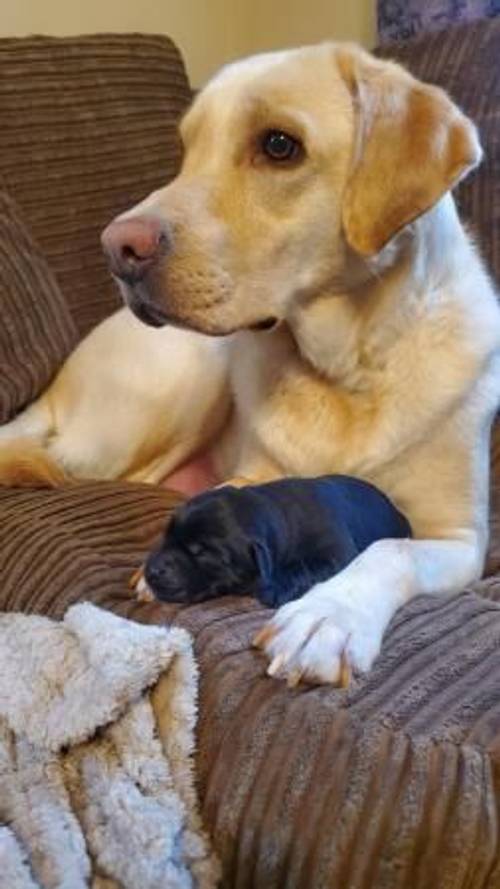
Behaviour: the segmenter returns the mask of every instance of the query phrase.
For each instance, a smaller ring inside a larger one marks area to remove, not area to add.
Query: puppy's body
[[[161,600],[188,604],[223,595],[254,595],[269,607],[276,607],[300,597],[317,583],[328,579],[343,569],[375,540],[411,537],[411,529],[407,521],[382,493],[372,486],[357,479],[341,476],[328,476],[316,479],[287,479],[239,489],[228,486],[200,495],[178,509],[168,526],[161,546],[148,558],[145,568],[145,579],[150,590]]]
[[[352,474],[373,482],[390,496],[409,519],[417,539],[377,541],[334,578],[278,610],[262,640],[266,652],[282,672],[322,681],[337,681],[345,657],[355,669],[368,669],[379,650],[383,633],[394,611],[416,593],[451,594],[481,575],[487,540],[488,436],[500,393],[500,316],[493,289],[475,249],[459,222],[449,190],[481,160],[476,129],[441,90],[419,83],[400,67],[374,59],[354,46],[325,45],[254,58],[227,68],[198,96],[181,127],[186,157],[179,177],[114,222],[103,237],[126,303],[141,317],[156,325],[169,322],[215,336],[231,334],[229,367],[235,407],[230,425],[220,429],[217,447],[221,481],[234,475],[258,482],[286,475]],[[179,387],[174,400],[182,415],[189,415],[189,401]],[[203,423],[192,438],[192,454],[199,449],[205,428]],[[208,362],[204,384],[211,389],[212,367]],[[276,322],[280,325],[270,333],[252,332]],[[218,382],[213,383],[212,396],[217,405]],[[81,423],[76,438],[89,435]],[[221,423],[208,411],[216,429]]]

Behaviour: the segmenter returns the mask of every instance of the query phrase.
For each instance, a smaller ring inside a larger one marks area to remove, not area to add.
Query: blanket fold
[[[217,885],[220,869],[204,835],[198,810],[191,763],[196,715],[197,673],[189,635],[182,629],[142,626],[85,603],[73,606],[60,624],[43,617],[14,614],[0,614],[0,889],[212,889]]]

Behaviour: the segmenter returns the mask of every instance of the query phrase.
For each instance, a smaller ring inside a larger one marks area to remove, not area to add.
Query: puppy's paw
[[[376,603],[353,593],[339,576],[313,590],[302,598],[281,607],[253,641],[256,646],[263,649],[271,662],[267,671],[269,675],[286,679],[292,687],[302,681],[313,684],[328,683],[345,688],[349,683],[352,672],[364,672],[370,669],[380,649],[385,623],[374,614]]]
[[[129,581],[129,586],[134,592],[139,602],[152,602],[155,598],[146,581],[144,574],[144,566],[142,566],[134,572]]]

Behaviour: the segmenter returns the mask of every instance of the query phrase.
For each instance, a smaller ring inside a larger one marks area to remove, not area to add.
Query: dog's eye
[[[298,140],[285,132],[278,130],[268,130],[263,135],[261,141],[261,150],[268,159],[272,161],[281,163],[296,160],[300,155],[302,151],[302,145]]]

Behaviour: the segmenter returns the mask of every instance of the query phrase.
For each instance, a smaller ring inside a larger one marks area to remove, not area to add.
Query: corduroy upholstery
[[[117,292],[106,267],[99,240],[101,230],[118,213],[126,209],[169,180],[178,168],[179,154],[175,125],[192,98],[179,50],[168,38],[142,35],[100,35],[82,38],[16,38],[0,40],[0,180],[15,198],[25,219],[50,265],[68,302],[81,335],[118,306]]]
[[[249,645],[253,634],[266,617],[266,610],[251,599],[224,599],[187,608],[137,604],[130,597],[126,580],[160,532],[176,498],[167,491],[138,485],[81,483],[61,491],[0,490],[1,607],[61,615],[72,602],[85,598],[142,621],[176,621],[192,631],[200,664],[201,682],[197,764],[204,815],[223,863],[225,887],[237,889],[500,889],[500,429],[496,430],[492,451],[492,538],[486,579],[450,601],[421,596],[395,615],[373,672],[344,692],[327,687],[291,689],[265,676],[265,659]],[[61,195],[68,174],[68,206],[73,221],[66,234],[49,189],[37,207],[19,170],[14,174],[15,193],[83,331],[114,303],[109,284],[84,254],[87,248],[97,258],[98,229],[105,216],[127,204],[134,189],[141,189],[139,161],[121,166],[121,146],[117,147],[120,186],[107,187],[107,177],[98,176],[93,190],[89,165],[86,189],[79,192],[67,164],[57,186]],[[94,78],[86,93],[94,91],[103,115],[95,134],[96,145],[114,137],[115,115],[106,118],[106,95],[115,81],[117,52],[122,60],[120,81],[151,84],[153,74],[148,59],[143,74],[133,62],[153,45],[156,62],[167,81],[155,80],[158,96],[149,111],[151,132],[160,133],[172,94],[168,74],[188,92],[180,61],[169,41],[138,36],[74,41],[26,41],[28,63],[23,80],[24,42],[5,43],[25,104],[29,97],[33,45],[56,81],[69,45],[71,58],[85,58]],[[493,260],[499,255],[498,228],[499,202],[491,197],[497,181],[481,185],[483,172],[471,181],[468,211],[482,235],[484,252]],[[428,76],[445,84],[448,71],[456,99],[461,68],[454,61],[461,43],[453,33],[434,36]],[[486,81],[494,64],[500,65],[500,22],[465,31],[460,41],[494,41],[498,52],[488,54]],[[488,122],[500,111],[492,87],[485,95],[477,82],[470,114]],[[161,181],[174,166],[175,144],[166,138],[164,170],[157,161],[151,176]],[[406,63],[425,78],[422,42],[404,50]],[[43,213],[57,216],[56,236],[43,240]],[[64,110],[59,104],[59,130],[52,149],[64,153]],[[126,132],[126,90],[120,106],[122,141]],[[45,147],[51,137],[39,118],[40,138]],[[46,94],[50,122],[57,90]],[[486,125],[482,135],[498,146],[496,133]],[[12,119],[11,142],[17,125],[21,144],[23,122]],[[461,84],[470,93],[479,69]],[[92,156],[92,126],[88,126],[86,152]],[[92,68],[93,46],[99,63]],[[155,143],[157,160],[164,149]],[[8,89],[0,80],[0,97]],[[93,201],[102,209],[93,216]]]
[[[45,258],[24,225],[15,202],[9,194],[0,191],[0,422],[5,422],[42,391],[77,341],[77,332],[71,314]]]

